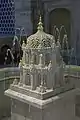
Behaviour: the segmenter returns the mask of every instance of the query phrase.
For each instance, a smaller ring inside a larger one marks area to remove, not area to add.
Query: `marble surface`
[[[55,101],[59,101],[61,99],[66,99],[67,96],[70,97],[74,96],[78,93],[80,92],[80,89],[74,89],[61,94],[55,96],[45,100],[36,99],[36,98],[25,95],[11,90],[12,89],[7,89],[9,90],[5,91],[5,95],[6,95],[14,99],[19,100],[22,102],[29,104],[33,106],[41,109],[46,107],[55,102]]]
[[[30,97],[31,96],[26,96],[22,94],[18,93],[18,94],[13,91],[8,91],[8,95],[12,98],[12,110],[11,114],[12,112],[11,120],[26,120],[24,119],[29,120],[50,120],[48,119],[53,120],[53,119],[56,120],[77,120],[75,114],[75,95],[79,93],[80,91],[80,89],[73,89],[75,90],[71,90],[64,93],[50,98],[46,100],[42,100]]]

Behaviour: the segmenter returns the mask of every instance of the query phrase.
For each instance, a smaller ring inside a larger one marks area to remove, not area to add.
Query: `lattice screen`
[[[15,34],[15,9],[14,0],[0,0],[0,36],[10,36]]]

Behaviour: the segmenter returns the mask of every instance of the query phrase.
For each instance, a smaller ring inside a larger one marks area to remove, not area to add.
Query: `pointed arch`
[[[68,36],[69,43],[70,43],[71,29],[71,14],[70,10],[69,10],[65,8],[57,8],[53,10],[52,10],[49,15],[49,31],[52,35],[53,33],[53,28],[55,24],[59,29],[61,26],[61,25],[65,25],[64,26],[67,32]]]

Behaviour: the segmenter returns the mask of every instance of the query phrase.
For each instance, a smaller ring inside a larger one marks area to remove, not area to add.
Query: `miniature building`
[[[58,91],[61,92],[65,91],[66,86],[65,77],[64,79],[64,74],[63,61],[60,55],[60,47],[58,41],[56,46],[56,44],[53,36],[45,33],[43,30],[42,22],[41,21],[41,16],[40,19],[38,26],[38,30],[36,34],[30,36],[27,40],[27,44],[24,43],[24,41],[22,46],[23,52],[23,57],[21,61],[20,62],[20,79],[19,83],[14,83],[16,82],[14,80],[13,84],[9,87],[13,90],[16,88],[17,91],[21,91],[21,93],[24,93],[25,90],[25,94],[29,96],[30,92],[32,97],[36,97],[40,99],[46,99],[47,96],[48,98],[56,94],[58,94]],[[71,89],[72,87],[73,86],[69,86],[68,89]],[[38,96],[36,95],[37,93],[38,95]],[[17,84],[17,86],[15,85]]]
[[[69,91],[70,91],[69,96],[67,94],[67,98],[72,99],[70,96],[70,94],[74,96],[75,96],[75,90],[71,80],[67,79],[70,77],[66,76],[65,78],[64,71],[63,60],[60,54],[60,44],[58,40],[56,44],[55,41],[54,36],[47,34],[43,31],[43,27],[41,19],[41,16],[38,25],[38,29],[37,33],[34,34],[27,38],[27,40],[26,45],[23,41],[22,47],[23,51],[23,55],[22,60],[21,60],[19,65],[20,69],[20,78],[19,82],[16,78],[13,83],[14,84],[11,84],[9,89],[5,92],[6,95],[12,98],[12,107],[11,114],[12,112],[11,119],[12,120],[25,120],[23,119],[37,120],[40,115],[40,117],[39,120],[49,120],[49,116],[47,119],[47,112],[45,108],[46,106],[49,107],[50,112],[50,114],[55,114],[54,111],[54,107],[51,107],[50,109],[50,106],[53,106],[53,101],[56,101],[55,97],[63,92],[66,96],[66,92]],[[31,114],[29,111],[30,106],[34,106],[35,107],[31,107]],[[44,118],[42,118],[42,114],[46,114],[45,115]],[[50,117],[50,120],[51,120],[55,119],[52,117],[54,116]],[[61,120],[60,118],[56,118],[55,120]],[[38,111],[39,116],[37,114],[37,109]],[[68,120],[73,120],[69,118]],[[24,112],[27,111],[27,113]],[[64,120],[63,117],[62,120]],[[64,102],[65,104],[65,99]],[[70,107],[72,104],[71,102],[71,104]]]

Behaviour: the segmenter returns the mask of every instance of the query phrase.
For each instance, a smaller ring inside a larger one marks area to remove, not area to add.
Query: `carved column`
[[[43,54],[43,63],[45,66],[45,51]]]
[[[34,76],[31,72],[30,78],[31,76],[31,90],[34,90]]]
[[[26,53],[26,64],[29,64],[29,54],[27,50]]]
[[[53,76],[54,72],[53,74],[52,63],[51,60],[48,66],[48,73],[47,74],[48,78],[47,85],[48,83],[48,88],[52,89],[54,85],[53,84],[53,78],[54,80]]]
[[[31,64],[31,52],[29,50],[28,53],[29,64]]]
[[[31,52],[31,64],[34,64],[34,52]]]
[[[52,52],[52,65],[55,71],[56,67],[56,50],[53,49]]]
[[[39,64],[39,53],[37,51],[36,56],[36,64]]]
[[[39,66],[41,66],[42,68],[43,64],[43,54],[40,54],[39,57]]]
[[[35,90],[36,88],[36,73],[33,63],[31,66],[30,72],[31,84],[31,90]]]
[[[37,64],[37,56],[35,51],[33,55],[34,57],[34,64]]]
[[[46,90],[44,78],[43,76],[44,74],[43,70],[41,68],[41,79],[40,92],[42,93],[46,92]]]
[[[23,56],[22,61],[23,59],[23,64],[27,63],[26,62],[26,50],[24,48],[23,52]]]
[[[24,41],[23,42],[22,47],[23,52],[23,56],[22,59],[24,65],[25,62],[25,49],[26,45]]]
[[[35,84],[34,77],[34,73],[31,73],[31,90],[35,90]]]
[[[29,71],[30,70],[26,69],[26,85],[29,85],[29,76],[28,78]]]
[[[23,86],[27,85],[26,84],[26,69],[23,68]]]
[[[20,72],[20,80],[18,85],[21,86],[23,85],[23,71],[22,62],[21,60],[19,64]]]

